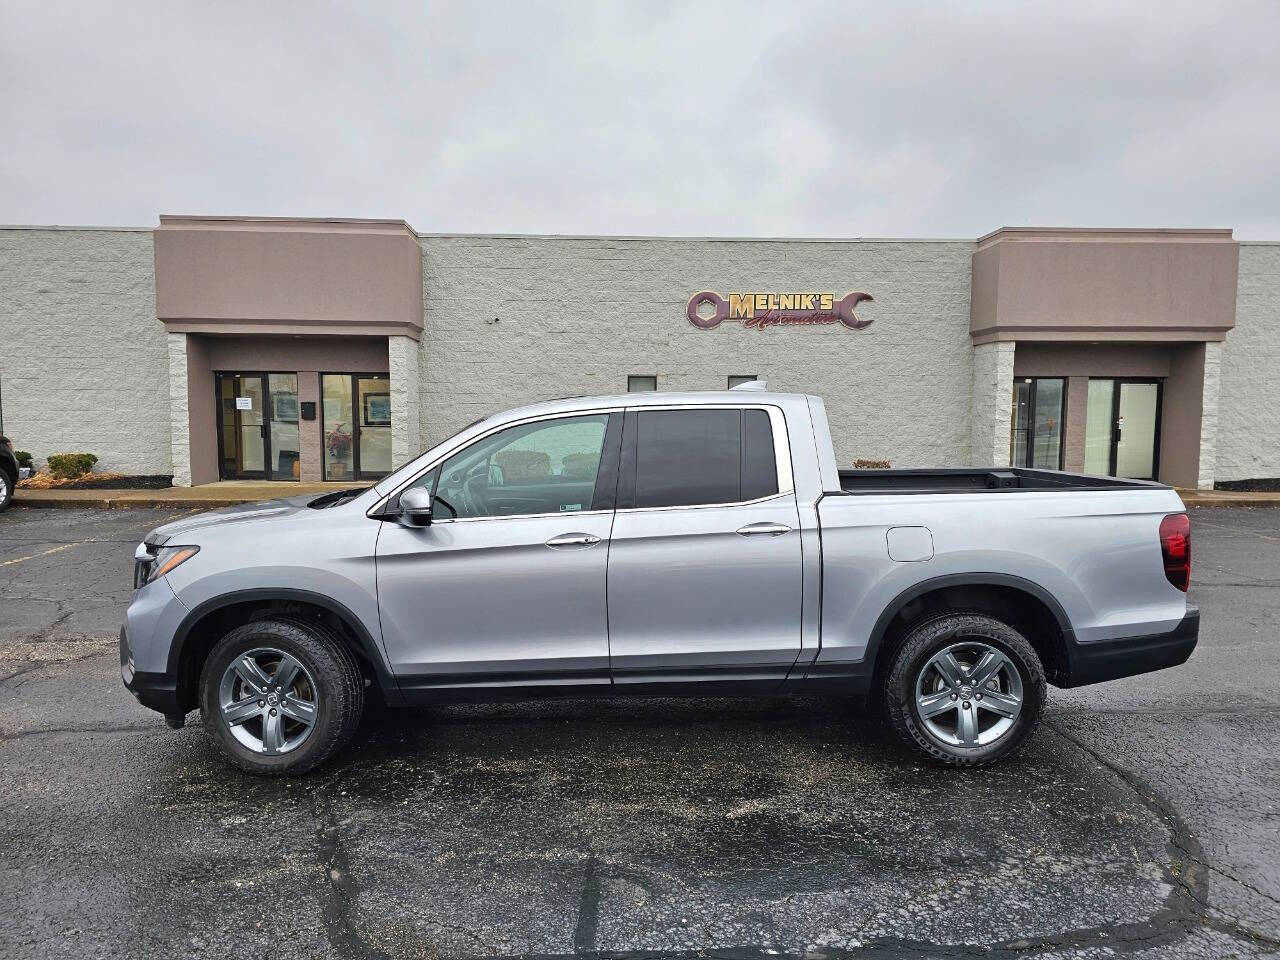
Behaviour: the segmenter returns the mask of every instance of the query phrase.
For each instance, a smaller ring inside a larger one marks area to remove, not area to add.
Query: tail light
[[[1190,578],[1191,556],[1190,522],[1187,513],[1166,515],[1161,522],[1159,532],[1165,574],[1170,583],[1184,593],[1188,590]]]

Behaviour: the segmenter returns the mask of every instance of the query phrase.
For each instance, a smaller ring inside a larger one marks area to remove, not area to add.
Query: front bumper
[[[125,686],[143,706],[164,714],[169,717],[186,713],[179,707],[176,678],[164,673],[136,671],[128,639],[127,628],[122,626],[120,633],[121,676]]]
[[[1068,675],[1062,687],[1076,687],[1145,673],[1179,665],[1188,660],[1197,643],[1200,615],[1197,605],[1188,604],[1187,613],[1174,629],[1166,633],[1085,643],[1071,642],[1067,643]]]

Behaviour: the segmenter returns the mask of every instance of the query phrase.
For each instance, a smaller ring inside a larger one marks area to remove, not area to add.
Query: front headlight
[[[196,546],[167,546],[159,549],[150,565],[151,568],[145,582],[149,583],[162,577],[198,553],[200,548]]]

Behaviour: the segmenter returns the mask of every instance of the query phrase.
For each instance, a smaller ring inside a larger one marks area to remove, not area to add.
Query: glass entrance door
[[[299,456],[297,384],[297,373],[217,373],[216,378],[216,398],[218,414],[219,474],[221,479],[258,479],[297,480]]]
[[[265,377],[259,374],[217,374],[217,395],[219,410],[219,474],[221,479],[266,479],[267,447],[267,432],[263,415],[266,392]]]
[[[1113,460],[1115,476],[1142,479],[1155,479],[1157,474],[1156,452],[1157,446],[1160,385],[1156,382],[1120,382],[1118,391]]]
[[[1012,466],[1054,470],[1062,470],[1062,429],[1064,398],[1064,380],[1060,378],[1022,378],[1015,381],[1011,437],[1010,462]]]
[[[1159,430],[1161,407],[1161,382],[1157,380],[1090,379],[1087,409],[1085,470],[1089,474],[1153,480],[1158,478]]]

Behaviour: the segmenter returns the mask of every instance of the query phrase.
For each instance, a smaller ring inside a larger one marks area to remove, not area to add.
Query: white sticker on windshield
[[[576,504],[563,504],[560,508],[561,512],[572,511],[577,511],[582,509],[582,505],[580,503]]]

